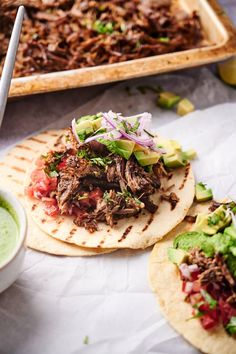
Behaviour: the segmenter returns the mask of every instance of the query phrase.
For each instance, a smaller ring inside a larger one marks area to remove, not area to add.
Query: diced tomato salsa
[[[39,199],[43,202],[43,206],[46,214],[53,217],[59,216],[60,212],[55,194],[56,193],[52,193],[57,191],[58,179],[57,177],[51,177],[46,174],[44,170],[45,166],[43,159],[39,158],[36,162],[36,168],[31,174],[31,181],[30,185],[26,189],[26,193],[30,198],[34,198]],[[84,193],[82,193],[80,198],[78,198],[78,202],[79,206],[72,205],[71,210],[68,211],[68,215],[72,215],[81,216],[81,217],[85,214],[87,209],[92,208],[96,208],[98,201],[103,197],[103,191],[97,187],[91,191]],[[57,170],[59,171],[63,170],[66,166],[66,158],[57,165]]]
[[[182,291],[187,294],[185,300],[191,304],[193,308],[193,318],[199,318],[202,325],[204,329],[209,330],[214,328],[221,323],[225,326],[229,323],[232,317],[236,316],[236,309],[224,300],[224,295],[219,289],[215,289],[211,286],[202,286],[199,279],[200,275],[199,271],[191,273],[191,277],[187,279],[180,272],[182,283]],[[204,292],[210,295],[210,299],[213,299],[210,302],[205,299],[207,298],[203,296]]]

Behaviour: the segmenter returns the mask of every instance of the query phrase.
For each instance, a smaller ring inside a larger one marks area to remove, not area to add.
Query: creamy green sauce
[[[18,222],[15,211],[14,210],[5,200],[0,197],[0,266],[2,265],[13,252],[16,246],[18,240],[19,234]]]

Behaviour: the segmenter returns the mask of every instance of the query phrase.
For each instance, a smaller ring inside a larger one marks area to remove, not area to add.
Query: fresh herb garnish
[[[112,22],[108,22],[106,23],[99,20],[96,20],[93,25],[93,29],[96,31],[101,34],[110,34],[114,31],[114,27]]]
[[[204,316],[205,313],[201,311],[198,310],[195,315],[187,319],[187,321],[194,319],[200,318],[200,317]]]
[[[55,152],[54,153],[53,158],[53,162],[46,166],[46,168],[44,170],[46,174],[50,177],[57,177],[58,175],[57,167],[58,165],[61,161],[64,154],[63,153]],[[47,158],[47,156],[44,157]]]
[[[169,37],[161,37],[160,36],[159,41],[163,43],[167,43],[171,40],[170,39]]]
[[[104,201],[108,202],[106,203],[113,202],[113,200],[110,196],[110,193],[107,191],[105,191],[103,195],[103,196]]]
[[[112,161],[109,157],[94,157],[96,158],[91,158],[90,160],[92,163],[101,167],[105,167],[113,162]]]
[[[225,328],[228,333],[232,335],[236,334],[236,317],[234,316],[232,317],[231,318],[229,322],[226,326]]]
[[[89,337],[86,335],[83,340],[83,344],[88,345],[89,343]]]
[[[89,159],[89,153],[88,149],[82,149],[77,151],[77,156],[82,158]]]
[[[139,123],[138,118],[135,123],[130,129],[131,132],[136,133],[140,125],[140,121]]]
[[[147,135],[148,134],[150,137],[155,138],[155,136],[146,130],[144,128],[144,133],[145,131]]]
[[[201,293],[203,297],[209,305],[210,309],[215,309],[216,305],[217,307],[217,302],[208,292],[203,289],[201,289]]]
[[[124,190],[123,192],[117,192],[117,195],[124,197],[127,202],[130,198],[134,200],[137,204],[141,204],[142,202],[136,197],[131,194],[128,190]]]

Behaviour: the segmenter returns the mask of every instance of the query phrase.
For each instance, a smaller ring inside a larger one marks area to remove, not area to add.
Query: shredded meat
[[[25,5],[27,14],[24,22],[15,69],[14,76],[18,77],[100,65],[110,63],[114,63],[156,55],[185,50],[202,46],[202,31],[199,17],[196,11],[189,15],[180,10],[172,11],[171,1],[167,0],[152,1],[132,0],[103,0],[99,1],[87,0],[0,0],[0,36],[1,40],[0,57],[0,73],[1,73],[16,13],[17,7],[21,4]]]
[[[115,190],[110,190],[105,199],[101,199],[98,203],[96,209],[91,213],[81,217],[80,216],[75,219],[75,224],[79,226],[91,227],[92,224],[93,230],[96,225],[93,221],[95,220],[100,221],[104,221],[112,227],[114,224],[114,219],[120,219],[118,218],[133,216],[137,214],[144,208],[144,204],[133,198],[129,196],[126,196],[121,194],[117,194]]]
[[[200,270],[201,274],[199,279],[202,286],[204,286],[208,289],[211,294],[213,290],[215,294],[219,290],[219,294],[223,295],[223,296],[227,302],[236,307],[236,280],[232,275],[223,256],[218,254],[213,258],[207,258],[204,253],[194,249],[191,253],[189,260],[191,264],[197,264]]]
[[[179,201],[179,197],[174,193],[172,192],[169,194],[162,194],[161,199],[166,201],[170,203],[171,209],[172,210],[174,210],[176,206]]]
[[[156,188],[160,188],[160,180],[157,176],[153,174],[152,176],[144,170],[141,166],[138,165],[136,161],[132,160],[128,160],[126,164],[125,172],[125,176],[127,183],[128,186],[132,192],[136,195],[140,196],[145,193],[145,195],[149,195],[153,194]]]

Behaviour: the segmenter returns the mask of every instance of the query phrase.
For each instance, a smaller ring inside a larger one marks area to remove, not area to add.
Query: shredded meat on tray
[[[158,207],[151,199],[152,195],[161,189],[164,185],[163,178],[167,179],[164,166],[159,166],[163,163],[158,161],[158,168],[154,168],[152,172],[147,172],[133,157],[128,161],[122,157],[108,151],[104,145],[93,142],[79,145],[73,138],[69,129],[68,136],[67,146],[64,146],[64,150],[52,151],[42,157],[43,161],[43,168],[46,174],[56,173],[57,179],[57,186],[50,196],[54,198],[61,214],[69,215],[73,215],[75,224],[79,226],[83,226],[92,233],[97,229],[97,222],[101,221],[106,223],[112,227],[117,219],[138,215],[144,208],[151,213],[155,213]]]
[[[167,0],[156,1],[126,0],[109,0],[104,1],[80,0],[0,0],[0,37],[1,41],[0,56],[0,74],[3,65],[16,13],[17,7],[21,4],[25,4],[27,16],[24,22],[14,75],[16,77],[27,76],[40,73],[45,73],[121,62],[150,56],[196,48],[202,45],[202,33],[199,16],[195,12],[189,16],[181,10],[171,11],[171,1]]]

